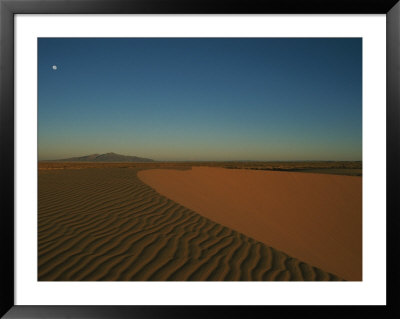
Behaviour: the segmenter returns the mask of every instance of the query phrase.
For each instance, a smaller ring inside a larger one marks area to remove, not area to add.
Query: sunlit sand
[[[157,169],[140,171],[138,177],[163,195],[213,220],[313,265],[343,277],[348,280],[362,280],[362,177],[357,177],[320,174],[245,170],[204,167],[195,167],[186,171]]]

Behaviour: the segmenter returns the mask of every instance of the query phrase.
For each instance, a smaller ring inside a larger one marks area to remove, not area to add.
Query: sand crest
[[[310,264],[338,275],[348,280],[362,280],[362,178],[358,177],[320,174],[245,170],[204,167],[195,167],[187,171],[157,169],[140,171],[138,177],[166,197],[216,222],[226,226]]]
[[[337,276],[301,261],[230,228],[209,219],[161,195],[137,178],[137,172],[145,165],[136,165],[130,168],[95,164],[96,167],[76,169],[55,169],[39,171],[38,226],[38,281],[219,281],[324,280],[341,280]]]

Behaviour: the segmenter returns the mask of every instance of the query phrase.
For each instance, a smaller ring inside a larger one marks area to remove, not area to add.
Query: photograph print
[[[362,38],[38,38],[38,281],[362,281]]]

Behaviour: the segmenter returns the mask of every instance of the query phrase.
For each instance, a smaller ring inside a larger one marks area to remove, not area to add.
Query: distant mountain
[[[154,162],[154,160],[146,158],[144,158],[133,156],[122,155],[114,153],[110,152],[112,153],[100,154],[94,154],[85,156],[68,158],[66,159],[53,160],[51,161],[64,162]]]

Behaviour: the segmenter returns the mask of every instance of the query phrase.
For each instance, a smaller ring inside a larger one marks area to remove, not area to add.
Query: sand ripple
[[[340,280],[336,275],[325,272],[231,229],[210,220],[162,196],[141,181],[137,176],[137,168],[88,168],[76,170],[39,171],[38,255],[38,279],[42,281],[186,281],[213,281],[318,280]]]

